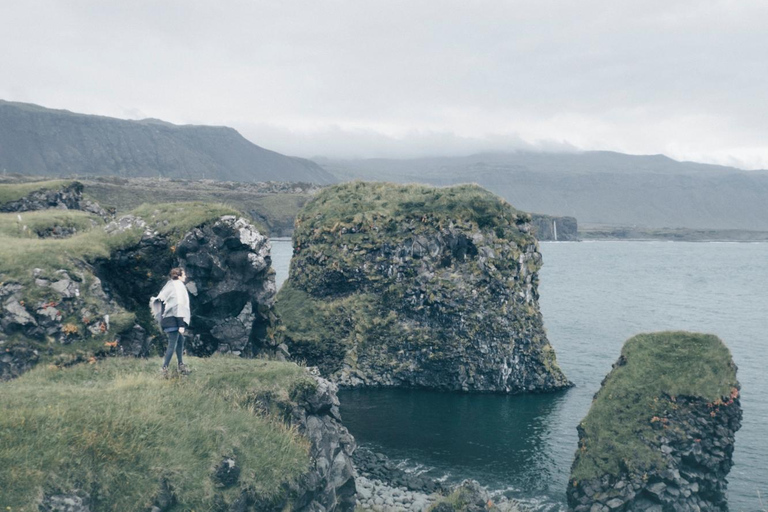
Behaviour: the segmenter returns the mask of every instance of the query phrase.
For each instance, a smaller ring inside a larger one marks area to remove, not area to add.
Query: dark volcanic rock
[[[317,386],[295,397],[297,404],[290,413],[289,418],[290,423],[298,427],[299,432],[310,440],[311,446],[310,450],[311,464],[309,472],[297,483],[290,486],[292,510],[352,512],[355,508],[356,492],[352,454],[356,447],[354,438],[342,424],[338,407],[337,386],[313,373]],[[277,512],[284,508],[275,508]]]
[[[473,185],[441,189],[418,186],[354,183],[328,188],[307,205],[297,219],[290,276],[279,295],[278,308],[285,326],[285,339],[293,356],[320,367],[323,373],[344,386],[410,386],[469,391],[538,392],[561,389],[570,385],[556,363],[554,351],[547,341],[538,304],[538,273],[542,259],[526,213],[518,212],[497,197]]]
[[[192,344],[198,354],[209,354],[215,351],[249,355],[268,352],[274,354],[278,352],[274,335],[277,319],[273,311],[276,292],[274,272],[271,266],[270,241],[244,219],[226,215],[217,221],[192,230],[176,245],[175,254],[180,266],[186,269],[189,279],[187,286],[193,297],[191,302],[194,332],[199,335]]]
[[[569,509],[579,512],[606,511],[650,511],[667,512],[726,511],[727,475],[731,468],[735,434],[740,427],[742,414],[735,366],[726,347],[714,336],[685,333],[658,333],[637,336],[626,343],[621,356],[596,396],[589,414],[579,427],[579,445],[567,492]]]

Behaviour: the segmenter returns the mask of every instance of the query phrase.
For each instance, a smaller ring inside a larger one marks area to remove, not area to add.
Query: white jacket
[[[155,316],[159,321],[159,301],[166,305],[161,317],[178,317],[183,318],[184,322],[189,326],[191,317],[188,292],[185,285],[179,280],[170,280],[165,285],[157,297],[150,298],[150,306]]]

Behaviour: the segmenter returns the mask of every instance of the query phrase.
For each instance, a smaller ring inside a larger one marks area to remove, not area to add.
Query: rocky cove
[[[151,253],[147,253],[135,252],[135,249],[129,247],[127,252],[122,252],[119,261],[128,262],[127,266],[123,267],[122,274],[131,270],[130,262],[141,261],[158,261],[157,255],[166,253],[166,251],[171,251],[171,253],[179,252],[179,247],[186,247],[182,242],[188,239],[189,234],[194,233],[189,239],[194,240],[198,247],[202,245],[209,248],[209,252],[202,256],[198,256],[200,250],[184,249],[180,251],[184,256],[192,256],[185,261],[191,261],[190,267],[197,265],[197,279],[194,283],[200,282],[203,289],[207,292],[210,288],[210,284],[215,284],[219,280],[214,278],[203,276],[218,275],[222,277],[226,274],[216,274],[229,268],[243,268],[244,262],[250,265],[257,274],[265,269],[260,263],[254,264],[250,259],[258,259],[258,255],[253,258],[249,258],[248,254],[260,254],[258,238],[256,234],[243,236],[241,228],[247,230],[252,229],[242,225],[236,228],[236,224],[240,220],[235,216],[228,217],[225,215],[214,216],[211,220],[204,222],[191,230],[184,228],[182,233],[171,230],[166,231],[169,235],[167,239],[163,242],[165,235],[161,236],[153,235],[151,231],[159,231],[154,227],[163,226],[167,227],[170,223],[164,212],[158,210],[158,214],[154,216],[149,215],[148,223],[139,216],[137,217],[147,224],[146,225],[137,227],[144,232],[140,238],[144,243],[144,247],[150,247],[159,252]],[[289,353],[291,351],[287,343],[285,348],[279,347],[280,333],[285,331],[280,329],[279,321],[279,317],[273,317],[270,321],[270,307],[260,302],[266,296],[257,290],[263,290],[264,288],[252,287],[244,289],[235,287],[233,282],[222,295],[224,297],[217,299],[213,299],[211,303],[223,306],[221,310],[227,312],[222,316],[224,319],[234,317],[240,323],[235,325],[235,329],[231,329],[231,323],[225,322],[228,328],[217,329],[218,324],[209,324],[208,328],[201,331],[200,337],[193,350],[200,350],[199,355],[204,355],[215,352],[223,353],[228,352],[240,352],[241,355],[250,355],[262,352],[268,353],[273,357],[279,357],[284,356],[287,348]],[[363,496],[367,491],[371,491],[371,495],[373,499],[371,506],[383,506],[375,502],[375,496],[382,498],[384,507],[388,505],[387,498],[392,498],[393,504],[396,497],[406,496],[412,506],[421,496],[413,493],[419,493],[428,496],[425,491],[430,489],[423,487],[419,488],[419,484],[411,483],[410,485],[418,489],[413,490],[408,487],[408,483],[401,476],[400,478],[405,484],[406,491],[398,488],[397,479],[396,471],[380,477],[394,485],[382,485],[376,483],[377,478],[369,478],[365,476],[359,480],[364,489]],[[331,497],[329,498],[322,505],[324,497],[318,500],[311,499],[303,506],[310,507],[310,503],[315,502],[319,503],[327,509],[334,509],[334,507],[342,507],[338,510],[344,510],[342,503],[349,503],[349,501],[345,502],[342,498],[349,495],[344,493],[344,485],[341,481],[337,481],[338,486],[333,486],[334,491],[327,495]],[[257,326],[256,317],[243,315],[243,318],[238,319],[242,312],[247,310],[246,305],[250,300],[242,301],[243,295],[255,299],[251,304],[250,313],[253,314],[254,309],[258,312],[261,305],[261,312],[266,312],[266,315],[260,316],[265,320],[260,320],[265,327],[263,330],[253,329],[247,332],[248,343],[242,343],[244,336],[242,326],[251,327]],[[210,247],[219,250],[224,247],[243,247],[243,251],[246,253],[244,257],[234,257],[232,258],[224,257],[220,254],[210,252]],[[263,410],[270,409],[272,404],[279,402],[268,394],[262,397],[258,397],[253,403],[258,405]],[[342,448],[338,451],[341,444],[337,442],[337,448],[331,448],[330,456],[323,459],[331,461],[336,459],[340,454],[350,450]],[[107,284],[105,290],[114,296],[121,297],[121,301],[126,304],[124,296],[130,297],[131,293],[121,293]],[[70,297],[62,297],[68,299],[78,299],[81,288],[78,284],[77,278],[73,279],[68,275],[70,281],[74,282],[78,294],[74,290],[70,290]],[[145,336],[140,347],[144,350],[151,350],[152,345],[150,336]],[[238,502],[237,506],[254,507],[257,502],[250,498],[251,501],[246,500]],[[124,308],[125,312],[130,312],[130,306],[126,307],[117,302],[116,307],[117,312],[112,314],[113,317],[120,313],[120,308]],[[55,292],[59,287],[67,291],[70,286],[59,283],[62,279],[52,281],[56,285]],[[128,232],[136,227],[136,221],[133,219],[124,219],[123,222],[134,226],[128,228]],[[320,408],[329,411],[332,416],[334,398],[329,398],[331,404]],[[117,347],[110,347],[103,353],[94,353],[97,359],[105,355]],[[16,302],[23,307],[28,303],[25,299],[16,297]],[[223,332],[236,333],[230,338],[215,335]],[[77,345],[77,336],[70,336],[70,345]],[[464,501],[458,501],[454,500],[455,503],[461,502],[465,508],[468,502],[472,502],[472,498]],[[435,504],[436,507],[439,506],[446,510],[455,510],[452,508],[444,508],[452,505]],[[370,473],[372,477],[377,464],[369,465],[370,469]],[[75,499],[63,494],[57,494],[58,497],[65,496],[61,499]],[[238,344],[234,344],[226,340],[233,339],[240,340]],[[360,473],[368,470],[362,470],[363,463],[358,461]],[[387,467],[387,461],[383,460],[379,466],[382,467]],[[70,364],[77,360],[60,361],[65,364]],[[119,347],[128,346],[128,343],[122,343],[122,338]],[[265,275],[267,283],[269,280],[269,271]],[[111,332],[104,321],[107,334]],[[429,486],[429,478],[422,485]],[[231,502],[229,506],[236,506],[235,500]],[[118,236],[122,236],[118,229],[115,233]],[[297,499],[296,496],[300,494],[294,493],[292,499]],[[490,499],[480,502],[487,504]],[[98,324],[98,330],[101,331],[102,327]],[[137,281],[140,274],[135,274]],[[217,223],[221,223],[218,228],[215,227]],[[78,333],[71,333],[79,335],[81,331],[78,329]],[[206,242],[202,244],[199,242],[204,240]],[[240,281],[246,282],[249,280],[245,279]],[[20,343],[14,346],[21,347]],[[221,281],[226,282],[226,277]],[[141,328],[140,321],[137,325]],[[145,341],[150,337],[150,342]],[[85,353],[80,358],[85,358]],[[319,431],[324,431],[321,426]],[[406,493],[411,493],[410,498]],[[267,257],[263,253],[262,258]],[[209,239],[213,242],[208,244]],[[327,465],[322,462],[321,466]],[[232,233],[238,235],[233,237]],[[261,247],[264,247],[264,240]],[[48,275],[43,275],[43,279],[47,276]],[[129,346],[136,346],[134,343]],[[83,277],[83,282],[87,279]],[[309,438],[312,434],[307,434]],[[348,442],[346,447],[350,447]],[[473,484],[468,484],[470,488]],[[231,302],[228,298],[232,297]],[[274,285],[274,276],[272,280]],[[142,247],[140,242],[139,248]],[[256,303],[257,307],[253,308]],[[316,423],[313,419],[312,423]],[[263,332],[263,335],[258,334]],[[122,248],[119,250],[126,250]]]

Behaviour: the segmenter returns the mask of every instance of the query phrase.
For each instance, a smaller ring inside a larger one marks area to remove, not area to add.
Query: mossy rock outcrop
[[[538,271],[542,262],[535,237],[531,233],[530,215],[518,211],[496,196],[473,184],[438,189],[429,186],[355,182],[326,188],[304,207],[297,219],[289,279],[278,294],[277,309],[282,318],[285,340],[293,357],[319,367],[324,375],[345,386],[388,386],[513,393],[554,391],[570,385],[556,363],[554,352],[546,337],[538,304]]]
[[[166,341],[151,318],[147,306],[150,296],[158,294],[172,266],[184,266],[192,280],[189,285],[193,318],[187,350],[196,355],[226,352],[249,356],[264,352],[279,355],[274,333],[278,321],[272,309],[276,293],[268,240],[247,220],[237,216],[232,208],[204,203],[148,204],[105,224],[104,215],[76,209],[83,207],[82,186],[72,182],[36,182],[0,186],[0,199],[7,205],[15,205],[13,211],[0,214],[0,381],[16,377],[41,362],[65,365],[113,354],[145,356],[161,351]],[[87,203],[95,212],[105,212]],[[18,209],[33,206],[32,212]]]
[[[740,428],[742,415],[736,369],[728,349],[717,336],[685,332],[661,332],[635,336],[626,342],[619,359],[603,382],[586,417],[579,426],[579,446],[572,469],[567,494],[569,507],[576,512],[641,511],[727,511],[726,493],[727,483],[726,477],[732,465],[735,432]]]

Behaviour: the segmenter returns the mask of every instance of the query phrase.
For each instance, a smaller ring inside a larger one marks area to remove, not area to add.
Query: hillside
[[[466,157],[401,160],[374,159],[368,160],[317,160],[322,166],[340,180],[362,179],[401,182],[418,182],[440,185],[475,182],[499,195],[522,210],[577,218],[580,230],[591,225],[636,226],[651,228],[676,228],[768,231],[768,171],[742,171],[735,168],[676,161],[662,155],[636,156],[607,152],[557,153],[520,153],[480,154]]]
[[[125,177],[209,178],[219,180],[248,182],[278,180],[328,184],[336,180],[312,161],[283,155],[260,147],[248,141],[232,128],[210,126],[176,125],[152,119],[133,121],[54,110],[30,104],[0,101],[0,169],[5,173],[51,176],[90,175],[115,175]]]

